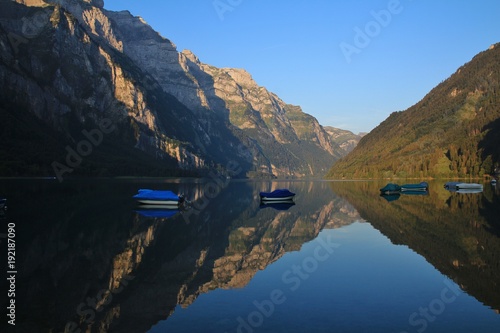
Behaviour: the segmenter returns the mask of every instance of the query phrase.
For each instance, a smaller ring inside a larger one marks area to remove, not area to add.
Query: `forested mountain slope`
[[[487,50],[480,53],[469,62],[460,68],[449,78],[437,86],[419,102],[405,111],[392,113],[389,117],[370,133],[363,138],[353,152],[335,163],[327,175],[328,178],[375,178],[398,177],[480,177],[497,172],[500,160],[500,44],[494,44]]]

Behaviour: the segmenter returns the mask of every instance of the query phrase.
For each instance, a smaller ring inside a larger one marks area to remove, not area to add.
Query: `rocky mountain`
[[[336,163],[328,173],[328,177],[337,178],[438,177],[442,178],[459,177],[479,177],[494,174],[500,165],[500,89],[500,44],[496,44],[475,56],[470,62],[459,68],[457,72],[437,86],[419,102],[405,111],[393,113],[375,129],[363,138],[353,152]]]
[[[322,176],[344,152],[329,136],[315,118],[303,112],[300,107],[287,104],[277,96],[255,82],[249,73],[241,69],[219,68],[202,63],[191,51],[178,52],[175,45],[152,29],[142,18],[132,16],[128,11],[116,12],[105,10],[103,1],[51,0],[1,0],[0,5],[0,113],[3,145],[0,149],[0,176],[35,175],[55,176],[61,179],[69,175],[180,175],[192,173],[205,173],[211,170],[237,177],[291,177]]]
[[[354,134],[353,132],[329,126],[324,126],[325,131],[330,135],[332,142],[342,148],[346,155],[352,151],[358,144],[362,137],[368,133],[364,133]]]

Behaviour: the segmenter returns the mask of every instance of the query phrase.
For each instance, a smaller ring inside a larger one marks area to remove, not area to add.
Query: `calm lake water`
[[[0,180],[0,195],[8,198],[8,212],[0,214],[2,259],[2,332],[279,332],[500,332],[500,192],[486,183],[483,193],[465,194],[448,192],[443,187],[444,182],[431,182],[429,195],[404,195],[388,198],[381,197],[378,190],[385,182],[235,181],[215,178],[202,181],[186,179],[164,180],[92,180],[59,182],[46,180]],[[131,197],[140,188],[167,189],[184,194],[193,203],[184,210],[155,210],[139,208]],[[258,191],[286,187],[297,193],[294,206],[260,207]],[[7,296],[12,284],[7,282],[7,228],[15,225],[15,296]],[[11,299],[15,301],[15,328],[7,324]]]

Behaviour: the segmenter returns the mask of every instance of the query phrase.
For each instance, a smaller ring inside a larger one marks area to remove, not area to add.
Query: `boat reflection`
[[[144,217],[149,218],[171,218],[178,214],[180,210],[178,205],[141,205],[134,211],[138,214]]]
[[[268,208],[272,208],[279,211],[285,211],[289,209],[295,205],[295,202],[292,200],[284,200],[282,201],[273,201],[275,202],[263,201],[261,202],[260,207],[262,209]]]
[[[417,191],[405,190],[407,191],[397,193],[391,192],[393,193],[382,193],[379,195],[387,201],[390,202],[398,200],[401,196],[401,195],[406,196],[426,196],[430,194],[427,190],[423,191]]]

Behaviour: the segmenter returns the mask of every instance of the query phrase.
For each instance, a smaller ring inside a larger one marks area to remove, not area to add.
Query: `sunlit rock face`
[[[2,74],[9,89],[3,95],[22,104],[58,131],[68,132],[67,118],[75,119],[82,124],[90,120],[97,121],[105,117],[121,124],[118,136],[129,140],[128,144],[153,156],[158,160],[175,160],[180,169],[206,169],[217,165],[221,171],[229,161],[235,161],[244,168],[241,176],[289,177],[322,176],[332,164],[345,153],[332,139],[315,118],[303,112],[300,107],[287,104],[276,95],[256,83],[245,69],[219,68],[204,63],[189,50],[179,52],[172,42],[158,33],[141,18],[133,16],[127,11],[116,12],[105,10],[103,1],[51,0],[18,0],[1,6],[9,6],[2,18],[2,26],[21,37],[29,32],[28,40],[21,39],[22,57],[6,47],[9,37],[5,36]],[[21,71],[16,70],[12,62],[16,58],[21,64]]]

